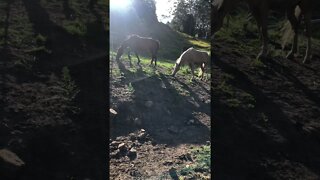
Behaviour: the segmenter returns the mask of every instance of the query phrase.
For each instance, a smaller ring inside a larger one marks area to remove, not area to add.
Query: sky
[[[170,12],[171,8],[173,7],[174,3],[177,0],[155,0],[156,2],[156,13],[159,21],[165,23],[168,21],[171,21],[173,17],[172,16]],[[163,18],[162,15],[165,15],[170,17],[168,18]]]
[[[172,18],[171,11],[174,5],[174,2],[178,0],[155,0],[156,2],[156,13],[159,21],[165,23],[172,20]],[[125,11],[130,7],[131,1],[132,0],[110,0],[110,8],[114,10]],[[169,17],[163,17],[163,15],[167,16]]]

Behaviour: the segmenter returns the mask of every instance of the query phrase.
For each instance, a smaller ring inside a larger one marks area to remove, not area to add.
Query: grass
[[[192,156],[194,160],[192,164],[191,165],[187,165],[179,171],[180,176],[179,179],[186,179],[183,177],[186,177],[191,178],[191,177],[199,179],[210,179],[211,165],[211,158],[210,160],[211,154],[211,147],[206,145],[199,147],[191,151]]]
[[[149,66],[151,61],[150,57],[147,57],[139,55],[140,61],[140,63],[142,67],[142,71],[147,75],[151,76],[155,75],[159,76],[159,70],[163,73],[169,75],[172,73],[175,63],[175,61],[163,58],[159,58],[157,62],[157,69],[156,71],[153,67]],[[128,68],[129,71],[133,73],[137,73],[138,67],[137,63],[138,61],[136,57],[132,55],[131,58],[132,63],[132,67]],[[179,71],[178,73],[188,77],[188,78],[192,78],[191,72],[188,66],[182,66]],[[120,75],[118,70],[114,70],[118,68],[113,68],[112,71],[112,76],[117,77]],[[110,59],[114,61],[116,54],[116,52],[112,51],[110,51]],[[129,60],[126,53],[121,57],[122,61],[129,62]],[[195,75],[200,73],[200,69],[198,67],[195,71]],[[115,63],[117,62],[112,62]]]

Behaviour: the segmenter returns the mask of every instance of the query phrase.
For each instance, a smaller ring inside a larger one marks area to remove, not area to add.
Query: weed
[[[130,84],[129,82],[128,87],[129,92],[134,93],[134,89],[131,82]]]
[[[211,161],[210,156],[211,158],[211,151],[210,146],[205,145],[198,148],[196,148],[191,151],[192,155],[194,158],[194,163],[190,165],[188,165],[180,170],[179,173],[181,176],[187,176],[191,175],[194,177],[204,177],[200,175],[197,173],[204,174],[210,174]],[[205,178],[201,178],[199,179],[203,179]],[[180,178],[183,179],[182,177]]]

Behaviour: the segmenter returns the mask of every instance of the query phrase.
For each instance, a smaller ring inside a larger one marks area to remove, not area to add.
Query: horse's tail
[[[288,43],[288,42],[292,40],[294,35],[294,31],[292,27],[290,22],[288,20],[284,25],[281,31],[283,32],[283,34],[281,42],[282,49],[284,49]],[[298,5],[295,9],[295,16],[297,19],[298,21],[298,19],[301,14],[301,10],[299,6]]]

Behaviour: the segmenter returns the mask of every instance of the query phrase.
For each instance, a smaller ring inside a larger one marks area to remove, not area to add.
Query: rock
[[[146,107],[150,108],[153,104],[153,102],[151,101],[147,101],[145,104]]]
[[[142,141],[145,140],[147,136],[148,135],[144,132],[140,132],[137,136],[138,140],[141,140],[139,141],[143,140]]]
[[[117,141],[113,141],[109,144],[111,145],[109,146],[111,150],[117,149],[119,144],[121,143]]]
[[[212,143],[210,141],[206,141],[206,144],[209,145]]]
[[[118,114],[114,109],[110,108],[110,110],[109,108],[110,114],[117,115]]]
[[[0,152],[0,173],[2,177],[1,176],[1,180],[3,177],[10,178],[14,179],[15,178],[19,175],[19,171],[25,166],[25,163],[14,153],[9,150],[5,149],[1,149]]]
[[[121,141],[125,139],[124,137],[120,136],[116,138],[116,141]]]
[[[128,155],[127,155],[130,159],[131,160],[135,159],[137,156],[137,150],[133,148],[131,148],[128,153]]]
[[[119,148],[120,152],[126,152],[127,151],[127,147],[126,147],[125,143],[122,143],[118,145],[118,150]]]

